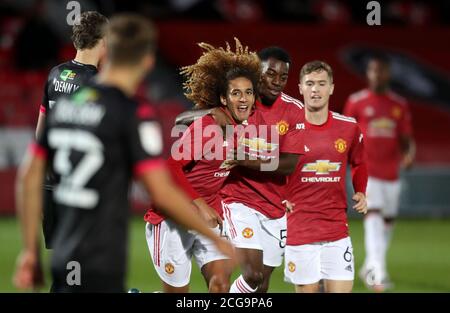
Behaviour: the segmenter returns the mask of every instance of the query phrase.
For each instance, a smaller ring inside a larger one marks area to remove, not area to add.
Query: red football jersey
[[[232,171],[222,191],[222,197],[226,203],[239,202],[260,212],[270,218],[281,218],[285,213],[285,209],[282,202],[285,198],[284,189],[287,180],[285,176],[275,174],[271,171],[257,171],[242,167],[238,167]],[[304,120],[304,114],[303,105],[300,101],[282,93],[271,107],[267,107],[256,101],[256,114],[252,115],[253,119],[249,119],[249,124],[276,126],[279,137],[278,143],[273,145],[278,147],[279,152],[284,153],[303,154],[303,133],[300,127]],[[264,146],[272,146],[269,138],[249,138],[253,142],[262,142]]]
[[[228,146],[228,142],[223,140],[223,137],[215,136],[215,130],[220,130],[211,115],[206,115],[192,123],[178,142],[174,144],[178,147],[169,162],[169,164],[174,163],[179,165],[182,169],[187,179],[196,192],[213,208],[222,216],[222,212],[221,199],[219,193],[230,170],[225,170],[222,165],[226,157]],[[151,208],[145,215],[144,219],[148,222],[154,224],[158,224],[164,219],[163,215]],[[179,159],[182,153],[184,159]]]
[[[322,125],[313,125],[305,121],[305,136],[304,143],[305,155],[301,157],[294,173],[289,177],[288,190],[288,200],[295,204],[293,212],[288,214],[287,245],[299,245],[325,241],[335,241],[348,236],[346,187],[345,183],[347,163],[353,167],[357,167],[365,163],[363,137],[355,119],[347,117],[330,111],[327,122]],[[365,185],[367,181],[367,173],[364,184],[359,191],[365,193]]]
[[[383,94],[375,94],[367,88],[351,95],[348,100],[344,110],[344,114],[356,118],[365,138],[365,147],[367,156],[369,176],[387,180],[398,180],[400,164],[402,156],[399,142],[399,138],[403,135],[412,135],[411,117],[409,109],[405,100],[399,96],[391,92]]]

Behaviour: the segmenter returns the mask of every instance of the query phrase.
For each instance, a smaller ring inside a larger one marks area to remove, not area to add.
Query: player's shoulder
[[[356,103],[364,100],[370,97],[370,91],[366,88],[361,90],[360,90],[351,94],[348,99],[350,103]]]
[[[403,97],[393,91],[389,90],[386,95],[390,99],[394,102],[402,106],[407,106],[407,102],[406,98]]]
[[[332,119],[338,122],[339,123],[353,124],[356,125],[357,123],[356,119],[352,117],[348,116],[332,111],[330,111]]]
[[[280,99],[290,107],[290,108],[303,110],[304,109],[304,105],[300,100],[290,96],[282,92],[280,96]]]
[[[147,111],[153,113],[154,109],[144,109],[151,106],[139,99],[128,97],[125,93],[116,87],[104,85],[93,80],[86,83],[70,96],[71,100],[77,102],[89,102],[96,103],[99,105],[104,106],[107,111],[115,111],[117,114],[132,115],[139,113],[138,110]]]
[[[217,125],[214,118],[209,114],[207,114],[203,116],[194,120],[194,121],[189,127],[190,129],[199,127],[204,128],[210,125]]]

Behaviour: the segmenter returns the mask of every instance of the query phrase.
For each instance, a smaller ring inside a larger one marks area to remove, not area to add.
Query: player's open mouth
[[[321,98],[321,96],[316,96],[318,95],[310,97],[314,100],[320,100]]]
[[[247,112],[247,111],[249,107],[248,105],[242,105],[238,106],[238,112],[244,113]]]

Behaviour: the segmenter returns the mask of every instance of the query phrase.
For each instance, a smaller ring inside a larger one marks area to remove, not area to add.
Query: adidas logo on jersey
[[[296,125],[296,129],[299,130],[305,130],[305,124],[303,123],[297,123]]]

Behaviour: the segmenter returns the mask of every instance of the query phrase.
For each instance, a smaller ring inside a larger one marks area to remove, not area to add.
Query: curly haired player
[[[236,50],[232,51],[228,43],[226,48],[217,48],[204,42],[198,45],[205,51],[195,64],[181,68],[181,72],[186,78],[184,85],[186,97],[199,108],[220,108],[228,117],[232,128],[247,121],[253,113],[257,83],[261,74],[259,58],[236,39]],[[198,119],[186,130],[181,138],[172,149],[172,155],[168,161],[174,177],[191,197],[200,214],[217,234],[222,234],[222,224],[223,212],[219,192],[231,170],[226,164],[227,148],[234,145],[232,137],[224,136],[222,130],[211,115]],[[230,286],[229,282],[233,267],[228,258],[217,250],[210,240],[201,235],[184,230],[158,212],[157,208],[152,208],[145,214],[147,242],[155,268],[162,281],[164,292],[188,292],[191,269],[191,258],[194,257],[204,277],[210,292],[228,292]]]

